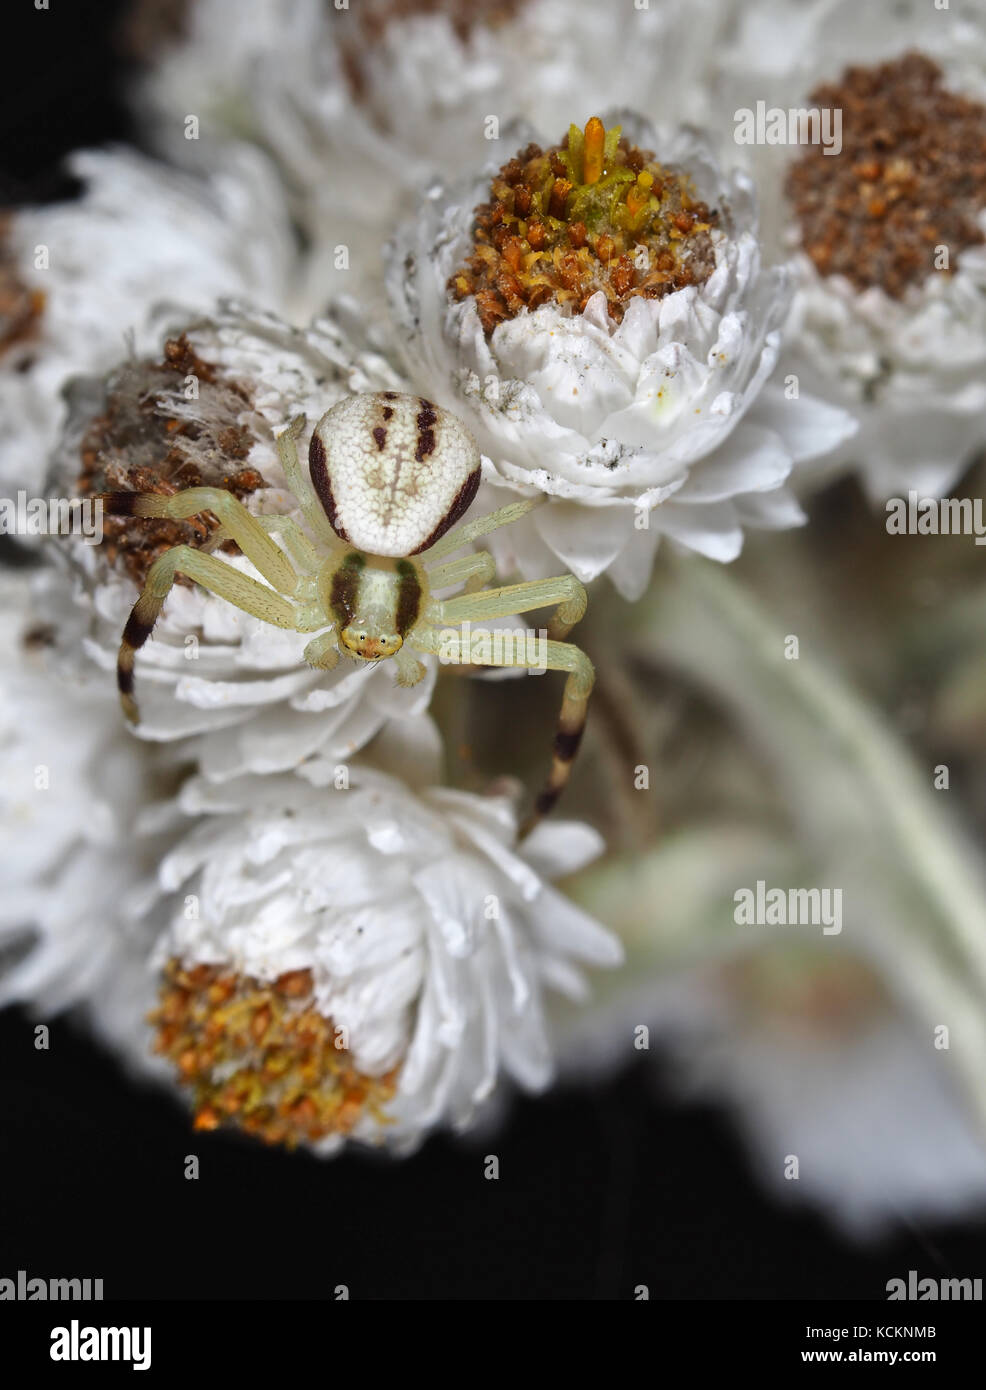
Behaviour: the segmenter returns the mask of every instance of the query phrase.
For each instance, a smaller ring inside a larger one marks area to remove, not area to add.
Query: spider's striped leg
[[[555,641],[538,643],[536,652],[517,651],[513,642],[496,644],[489,631],[473,631],[468,636],[440,631],[433,627],[421,627],[412,633],[409,644],[418,650],[438,654],[441,659],[456,664],[482,664],[488,666],[559,670],[568,672],[554,745],[551,771],[531,813],[521,827],[521,837],[527,835],[544,815],[552,809],[568,782],[572,765],[579,748],[586,721],[587,706],[595,678],[594,668],[583,652],[573,644]]]
[[[205,511],[213,513],[218,519],[225,535],[233,539],[271,586],[281,593],[293,594],[299,579],[287,557],[240,501],[225,489],[216,487],[193,487],[168,496],[150,493],[121,492],[102,494],[99,498],[106,510],[115,515],[183,520]]]
[[[538,796],[533,810],[521,827],[521,837],[526,836],[543,816],[552,809],[568,782],[572,765],[580,747],[587,716],[587,706],[595,678],[594,666],[580,649],[569,643],[550,641],[546,643],[548,651],[547,668],[568,671],[553,749],[552,766],[547,780]]]
[[[213,556],[186,545],[180,545],[163,554],[149,569],[145,586],[132,611],[124,631],[118,658],[118,684],[124,713],[130,722],[137,723],[138,712],[133,693],[135,653],[149,637],[177,575],[182,574],[244,611],[277,627],[295,629],[295,608],[286,598]]]

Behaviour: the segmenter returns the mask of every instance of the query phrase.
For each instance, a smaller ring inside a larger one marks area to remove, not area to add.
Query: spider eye
[[[351,654],[372,661],[394,655],[403,644],[402,636],[394,634],[373,635],[364,630],[359,630],[346,626],[340,633],[341,644]]]

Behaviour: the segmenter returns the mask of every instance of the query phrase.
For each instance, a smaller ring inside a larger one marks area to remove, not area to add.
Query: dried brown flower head
[[[215,367],[199,358],[184,335],[166,342],[161,363],[128,362],[111,375],[107,386],[104,412],[92,421],[81,442],[82,465],[76,488],[80,496],[127,490],[168,495],[193,486],[221,486],[241,499],[266,483],[258,470],[243,466],[251,445],[250,431],[237,420],[251,400],[242,385],[220,378]],[[109,563],[126,573],[140,587],[151,565],[162,553],[179,544],[202,546],[209,541],[219,523],[210,512],[183,521],[105,516],[102,549]],[[187,378],[194,378],[202,405],[202,423],[170,416],[166,407],[167,395],[181,389]],[[222,548],[229,553],[239,553],[235,543],[225,542]]]
[[[7,354],[9,350],[29,343],[36,337],[46,298],[42,291],[28,287],[21,279],[18,266],[9,244],[9,217],[0,213],[0,356]]]
[[[913,53],[875,67],[849,67],[838,81],[820,86],[809,97],[813,106],[842,110],[843,145],[841,155],[827,158],[821,145],[808,145],[789,171],[785,189],[794,206],[804,249],[822,275],[843,275],[859,290],[877,286],[896,299],[911,286],[920,285],[935,268],[936,247],[949,248],[948,272],[952,272],[959,252],[984,240],[976,219],[986,204],[986,105],[948,91],[939,65],[921,54]]]

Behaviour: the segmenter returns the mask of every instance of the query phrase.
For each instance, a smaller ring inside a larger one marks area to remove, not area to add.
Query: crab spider
[[[395,660],[398,684],[414,685],[426,670],[415,654],[435,654],[450,663],[547,668],[567,673],[550,775],[525,826],[525,832],[554,805],[567,782],[582,734],[595,671],[581,649],[563,640],[586,611],[586,590],[572,575],[493,588],[483,587],[496,577],[493,559],[486,550],[448,558],[471,542],[519,519],[543,499],[523,499],[456,527],[474,499],[480,482],[480,457],[474,441],[455,416],[420,397],[388,391],[350,397],[323,414],[311,436],[307,474],[299,461],[297,442],[308,422],[300,415],[276,438],[287,485],[297,499],[311,534],[290,517],[255,517],[230,492],[218,487],[194,487],[169,496],[129,492],[104,494],[101,500],[111,514],[180,520],[209,510],[220,522],[216,539],[233,539],[266,582],[262,583],[204,551],[187,545],[173,547],[154,562],[124,631],[118,659],[118,683],[124,712],[131,723],[139,720],[134,694],[134,655],[150,635],[177,575],[183,575],[245,612],[277,627],[315,634],[303,654],[313,668],[333,669],[341,653],[360,663]],[[488,631],[471,631],[471,624],[548,607],[555,609],[537,659],[525,651],[491,649]],[[435,592],[462,587],[456,596],[438,599]]]

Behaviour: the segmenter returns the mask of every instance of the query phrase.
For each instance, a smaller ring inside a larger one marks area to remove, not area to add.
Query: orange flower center
[[[500,322],[552,301],[571,313],[581,312],[595,292],[604,292],[610,317],[619,323],[633,297],[659,298],[685,286],[705,283],[716,264],[711,233],[719,216],[695,196],[689,178],[659,165],[653,152],[640,150],[622,138],[620,126],[606,131],[598,118],[591,118],[583,131],[572,125],[566,141],[546,151],[533,143],[502,167],[491,183],[490,200],[476,208],[471,255],[449,281],[449,292],[458,299],[474,298],[484,331],[488,337]]]
[[[283,974],[270,984],[215,966],[203,965],[187,968],[173,957],[165,968],[159,1006],[148,1018],[156,1030],[154,1049],[174,1063],[180,1082],[192,1090],[196,1129],[209,1130],[229,1125],[269,1143],[294,1148],[298,1143],[350,1132],[361,1115],[369,1114],[380,1124],[388,1123],[383,1108],[396,1091],[396,1070],[376,1078],[357,1071],[339,1030],[314,1006],[312,973],[306,969]]]

